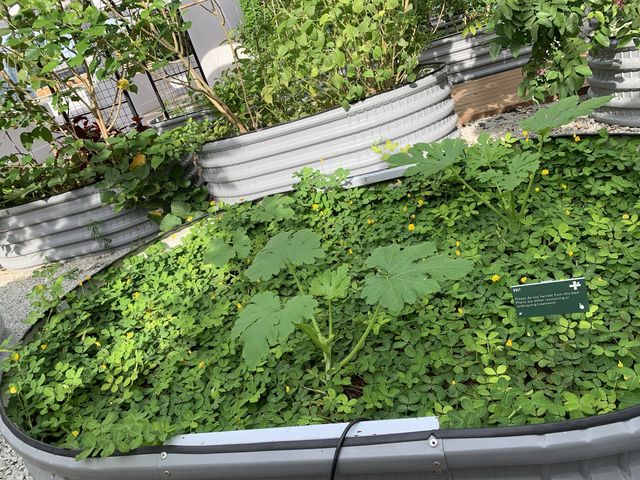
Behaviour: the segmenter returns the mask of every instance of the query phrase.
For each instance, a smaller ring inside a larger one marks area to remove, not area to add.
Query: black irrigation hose
[[[364,418],[359,418],[351,421],[344,429],[335,449],[329,480],[335,480],[336,473],[338,464],[339,456],[345,441],[347,435],[353,426],[362,421],[368,420]]]

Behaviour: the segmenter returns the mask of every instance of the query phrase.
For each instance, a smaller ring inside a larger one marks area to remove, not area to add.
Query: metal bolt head
[[[434,461],[432,465],[434,469],[439,469],[441,464],[439,463],[441,462],[435,461]]]
[[[165,477],[169,477],[171,474],[169,470],[164,470],[163,474]]]
[[[160,456],[161,459],[165,459],[167,458],[167,454],[166,452],[162,452]]]
[[[431,436],[429,439],[429,443],[430,447],[434,448],[438,446],[438,441],[435,437]]]

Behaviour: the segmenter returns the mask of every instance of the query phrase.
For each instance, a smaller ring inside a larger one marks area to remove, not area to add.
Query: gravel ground
[[[29,329],[22,322],[30,312],[30,302],[27,295],[36,284],[42,283],[42,279],[34,279],[32,275],[36,269],[28,269],[17,271],[8,271],[0,269],[0,311],[8,328],[19,338]],[[536,105],[517,109],[511,112],[473,121],[460,128],[462,138],[473,143],[480,133],[484,131],[495,137],[511,132],[515,136],[521,135],[520,121],[526,118],[539,109]],[[120,248],[105,254],[90,255],[64,263],[59,271],[69,276],[64,284],[67,290],[73,288],[81,278],[92,274],[102,266],[111,262],[120,255],[126,252],[128,248]],[[0,435],[0,480],[32,480],[21,461]],[[599,123],[588,117],[581,117],[571,124],[563,127],[553,132],[558,134],[587,133],[597,133],[603,126],[610,132],[633,133],[640,134],[640,128],[615,127]]]

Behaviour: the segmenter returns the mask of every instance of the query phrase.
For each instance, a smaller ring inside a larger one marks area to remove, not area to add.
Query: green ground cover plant
[[[533,136],[497,140],[490,148],[505,153],[504,160],[524,154],[538,154],[528,208],[516,223],[502,219],[472,192],[470,186],[494,205],[504,197],[475,176],[452,178],[444,171],[431,175],[419,174],[369,188],[342,189],[345,171],[328,177],[310,170],[302,171],[296,192],[232,206],[209,205],[211,216],[199,222],[179,246],[171,249],[161,242],[84,282],[63,301],[51,299],[43,286],[40,304],[46,322],[4,361],[3,393],[9,417],[34,438],[81,452],[80,457],[125,452],[142,445],[161,443],[174,434],[346,421],[357,417],[390,418],[437,415],[445,428],[541,423],[609,412],[640,402],[640,201],[636,192],[640,181],[639,138],[609,137],[604,132],[593,137],[549,139],[540,144]],[[586,314],[517,319],[509,285],[585,276],[591,305]],[[434,257],[463,268],[459,274],[432,270]],[[488,148],[490,141],[464,150]]]

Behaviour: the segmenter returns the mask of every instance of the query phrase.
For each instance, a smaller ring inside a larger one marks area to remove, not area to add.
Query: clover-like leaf
[[[278,194],[264,198],[251,214],[251,220],[255,222],[265,222],[278,221],[293,217],[295,212],[288,206],[296,203],[293,198],[279,194]]]
[[[320,246],[320,237],[309,229],[303,229],[296,232],[286,231],[272,237],[266,245],[256,256],[252,264],[245,272],[248,278],[253,281],[266,280],[276,275],[284,268],[288,266],[300,266],[306,264],[312,264],[318,259],[324,257],[324,252]]]
[[[435,255],[436,249],[433,242],[426,242],[415,245],[403,247],[399,245],[392,245],[376,248],[366,262],[367,267],[378,269],[378,273],[370,275],[365,279],[365,284],[361,295],[369,305],[378,304],[392,312],[399,312],[407,304],[411,304],[428,294],[435,293],[441,288],[437,280],[448,279],[457,279],[470,272],[473,266],[470,261],[453,259],[446,255]]]
[[[530,117],[522,121],[520,125],[525,130],[543,135],[545,135],[555,128],[565,125],[573,121],[580,116],[589,115],[596,109],[605,105],[614,97],[611,96],[595,97],[579,103],[579,96],[572,96],[560,100],[551,104],[547,107],[540,109]]]
[[[402,152],[390,155],[386,160],[391,166],[411,165],[404,174],[410,176],[420,174],[427,177],[439,172],[456,163],[464,151],[467,145],[465,141],[460,139],[446,139],[440,142],[427,144],[423,143],[416,144],[406,152]]]
[[[317,305],[317,301],[308,295],[304,295],[293,297],[283,304],[278,296],[272,292],[264,292],[254,295],[249,304],[240,313],[231,331],[232,338],[239,338],[243,345],[242,357],[250,368],[254,368],[262,362],[268,356],[270,347],[283,343],[295,329],[296,325],[311,318]]]
[[[244,229],[236,229],[232,236],[232,243],[229,244],[219,237],[211,240],[204,255],[203,264],[211,264],[220,267],[224,265],[234,258],[246,258],[250,252],[251,248],[251,241]]]
[[[310,293],[315,296],[325,297],[328,300],[333,300],[346,297],[351,280],[351,276],[349,274],[349,265],[345,264],[334,270],[325,271],[313,280],[310,285]]]

